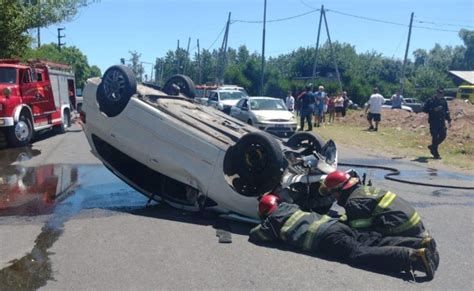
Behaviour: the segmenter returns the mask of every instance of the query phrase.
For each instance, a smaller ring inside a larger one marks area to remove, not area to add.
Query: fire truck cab
[[[16,147],[28,145],[35,132],[52,128],[59,133],[64,133],[66,128],[70,126],[71,116],[72,111],[75,106],[75,95],[76,87],[74,74],[70,66],[44,61],[30,61],[24,64],[18,60],[8,59],[10,60],[0,60],[0,128],[3,132],[9,146]]]

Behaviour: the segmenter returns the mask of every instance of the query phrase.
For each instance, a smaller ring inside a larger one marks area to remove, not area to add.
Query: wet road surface
[[[215,236],[214,217],[198,216],[155,204],[145,208],[147,199],[119,180],[98,162],[83,164],[77,161],[92,161],[87,150],[70,155],[70,148],[59,149],[56,153],[50,150],[51,145],[68,145],[68,139],[78,139],[70,144],[84,144],[83,137],[68,133],[58,137],[65,140],[45,140],[31,148],[0,150],[0,238],[2,242],[9,240],[15,243],[15,235],[3,235],[30,224],[38,226],[29,248],[1,268],[0,273],[0,290],[45,288],[50,289],[206,289],[213,288],[254,289],[271,288],[296,289],[307,288],[382,289],[423,288],[468,290],[472,287],[473,245],[464,243],[474,230],[472,225],[474,200],[474,192],[406,185],[384,180],[385,171],[358,169],[367,172],[376,185],[395,190],[418,208],[425,222],[438,242],[443,262],[433,282],[415,285],[395,277],[360,270],[345,265],[279,249],[257,246],[247,242],[248,225],[231,222],[230,229],[233,235],[232,244],[219,244]],[[416,180],[431,180],[444,183],[472,183],[473,176],[411,166],[398,161],[403,177]],[[364,160],[345,159],[341,161],[387,165],[387,160],[368,158]],[[274,273],[287,275],[277,280],[273,278]],[[341,271],[345,276],[334,276]]]

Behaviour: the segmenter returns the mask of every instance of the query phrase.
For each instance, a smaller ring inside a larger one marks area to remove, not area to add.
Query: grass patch
[[[351,147],[360,148],[365,152],[372,152],[375,154],[394,157],[421,158],[426,158],[431,162],[431,155],[427,147],[431,142],[431,137],[427,128],[423,128],[415,130],[409,130],[393,127],[380,127],[378,132],[368,132],[366,127],[348,125],[335,123],[324,127],[314,128],[314,132],[322,136],[325,140],[332,139],[337,143]],[[448,130],[448,137],[443,144],[439,147],[440,154],[443,158],[441,162],[444,164],[461,168],[467,170],[474,170],[474,144],[469,142],[465,143],[457,143],[450,140]]]

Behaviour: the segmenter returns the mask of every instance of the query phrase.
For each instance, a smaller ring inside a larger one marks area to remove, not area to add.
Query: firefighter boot
[[[423,247],[429,249],[433,256],[433,260],[435,264],[435,269],[437,270],[439,263],[440,260],[439,253],[436,248],[436,243],[434,239],[432,237],[428,236],[426,237],[424,237],[422,243]]]
[[[410,256],[410,260],[412,261],[412,269],[418,271],[424,272],[426,274],[427,278],[431,280],[432,279],[434,278],[435,270],[436,269],[435,265],[431,251],[427,248],[421,248],[423,249],[418,249],[414,250]]]

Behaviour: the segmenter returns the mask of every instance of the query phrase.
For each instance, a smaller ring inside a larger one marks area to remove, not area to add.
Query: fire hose
[[[441,188],[457,189],[464,190],[474,190],[474,187],[460,186],[453,185],[437,184],[427,183],[412,181],[394,177],[392,176],[398,176],[402,172],[396,168],[382,166],[362,164],[343,163],[339,163],[338,166],[343,166],[363,168],[378,169],[388,171],[390,172],[384,175],[385,179],[393,181],[407,184],[425,186]]]

